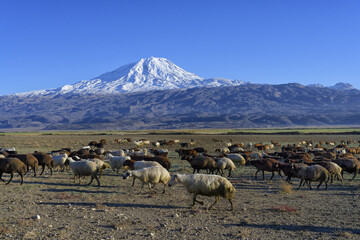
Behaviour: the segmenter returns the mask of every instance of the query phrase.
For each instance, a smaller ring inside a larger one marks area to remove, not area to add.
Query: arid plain
[[[345,173],[343,182],[335,181],[326,191],[323,186],[311,190],[306,187],[296,190],[300,180],[293,179],[293,186],[289,186],[277,175],[269,182],[270,173],[265,174],[266,180],[254,179],[255,167],[246,166],[236,169],[229,179],[236,189],[234,200],[234,212],[227,211],[231,205],[222,197],[219,202],[211,211],[205,208],[214,201],[213,197],[198,197],[206,202],[204,206],[198,205],[191,209],[192,197],[181,184],[169,188],[165,194],[161,194],[162,186],[156,185],[156,193],[151,193],[147,189],[138,195],[141,185],[139,181],[131,188],[131,180],[122,180],[122,173],[116,173],[108,168],[100,180],[101,186],[97,187],[95,182],[89,186],[85,186],[89,179],[83,180],[83,185],[74,184],[71,171],[55,171],[52,177],[47,170],[44,175],[36,177],[30,172],[24,176],[24,184],[20,186],[20,179],[17,174],[9,185],[0,184],[1,194],[0,238],[5,239],[360,239],[360,176],[349,182],[352,175]],[[15,147],[19,153],[31,153],[35,151],[43,151],[47,152],[65,147],[77,150],[94,140],[106,139],[105,149],[110,150],[126,149],[135,147],[134,143],[119,144],[113,140],[121,138],[130,138],[134,140],[145,138],[152,142],[160,140],[178,140],[183,143],[193,140],[196,147],[204,147],[212,154],[217,148],[224,147],[226,142],[241,143],[256,142],[269,143],[272,139],[284,145],[310,140],[316,143],[323,141],[360,140],[360,135],[343,134],[293,135],[277,135],[203,134],[199,133],[187,134],[170,134],[137,132],[111,133],[87,133],[76,132],[64,134],[53,133],[13,134],[5,134],[0,137],[0,147]],[[178,143],[171,146],[160,146],[169,150],[169,156],[172,166],[169,173],[191,173],[192,169],[187,161],[181,160],[175,150],[181,147]],[[269,151],[281,151],[278,147]],[[9,175],[4,173],[3,178],[8,179]],[[352,143],[352,146],[359,146],[359,143]],[[215,143],[214,138],[221,140]],[[143,147],[154,148],[150,145]]]

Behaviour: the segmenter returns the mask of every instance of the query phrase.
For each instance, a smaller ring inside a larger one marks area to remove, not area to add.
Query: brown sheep
[[[349,181],[352,181],[356,176],[360,169],[360,162],[355,158],[343,158],[339,159],[336,159],[332,161],[334,162],[342,168],[343,170],[341,173],[343,179],[343,172],[345,171],[349,173],[354,173],[354,175],[352,179]]]
[[[1,181],[6,182],[2,179],[2,175],[3,173],[7,173],[11,174],[11,176],[9,180],[6,184],[9,184],[13,178],[14,173],[18,173],[19,174],[21,178],[21,182],[20,185],[24,184],[23,183],[23,176],[26,172],[27,170],[27,166],[22,161],[17,158],[3,158],[5,159],[0,159],[0,180],[3,180]]]
[[[264,180],[265,178],[264,173],[265,171],[270,172],[272,172],[272,175],[270,179],[268,180],[271,180],[274,176],[274,172],[278,172],[281,178],[282,176],[279,169],[275,167],[278,162],[277,160],[271,158],[267,158],[265,159],[264,159],[248,161],[246,165],[253,165],[257,170],[255,174],[255,179],[257,179],[257,176],[258,172],[262,171],[263,179]]]
[[[31,167],[34,172],[34,177],[38,176],[37,175],[38,164],[38,160],[31,154],[10,154],[9,157],[16,158],[17,158],[22,161],[22,162],[26,164],[27,168],[26,174],[30,169]]]
[[[54,161],[50,155],[46,153],[38,152],[34,152],[36,153],[31,154],[37,158],[40,167],[41,166],[42,166],[42,170],[40,174],[41,176],[44,173],[45,167],[48,167],[51,173],[50,176],[52,176],[53,172],[54,164],[55,166]]]
[[[214,170],[217,168],[216,163],[214,159],[206,156],[204,157],[195,157],[185,156],[181,159],[183,160],[187,160],[190,164],[193,169],[193,174],[194,174],[196,170],[198,174],[201,169],[206,169],[207,173],[211,173],[214,174]]]

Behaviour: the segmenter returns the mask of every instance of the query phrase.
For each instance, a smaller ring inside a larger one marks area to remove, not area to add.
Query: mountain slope
[[[268,85],[254,84],[246,84],[237,86],[225,87],[179,89],[121,94],[88,94],[84,95],[68,93],[61,95],[34,96],[30,97],[10,96],[0,97],[0,128],[7,129],[50,130],[59,129],[105,129],[103,130],[166,128],[230,128],[275,127],[317,126],[360,125],[360,111],[358,107],[360,103],[360,90],[341,91],[324,88],[307,87],[299,84]]]
[[[170,61],[164,58],[159,58],[152,57],[142,59],[137,62],[123,66],[113,71],[102,74],[94,79],[81,81],[72,85],[66,85],[57,89],[34,91],[26,93],[16,94],[19,95],[38,95],[61,94],[72,93],[76,94],[103,93],[115,93],[142,92],[155,90],[176,89],[183,89],[197,87],[205,87],[232,86],[244,84],[244,82],[239,80],[217,79],[204,79],[179,67]]]

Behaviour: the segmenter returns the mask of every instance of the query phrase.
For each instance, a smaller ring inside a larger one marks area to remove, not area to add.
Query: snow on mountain
[[[350,90],[355,89],[351,84],[347,83],[340,82],[338,83],[337,83],[333,86],[328,87],[335,90]]]
[[[72,85],[66,85],[58,89],[42,90],[17,94],[18,95],[44,95],[58,93],[58,94],[75,93],[120,93],[158,90],[200,87],[211,87],[228,86],[246,84],[240,80],[233,80],[217,78],[208,79],[204,79],[179,67],[167,59],[163,58],[150,57],[142,59],[137,62],[125,65],[113,71],[105,73],[93,79],[81,81]]]

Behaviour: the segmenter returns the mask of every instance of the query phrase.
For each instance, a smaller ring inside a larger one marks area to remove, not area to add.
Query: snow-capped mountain
[[[66,85],[58,89],[31,91],[33,92],[23,93],[20,95],[38,95],[75,93],[115,93],[138,92],[142,92],[155,90],[178,89],[184,89],[196,87],[208,87],[231,86],[241,85],[245,83],[240,80],[232,80],[217,78],[205,79],[200,77],[195,74],[186,71],[165,58],[150,57],[142,59],[137,62],[125,65],[113,71],[102,74],[99,76],[90,80],[81,81],[72,85]]]

